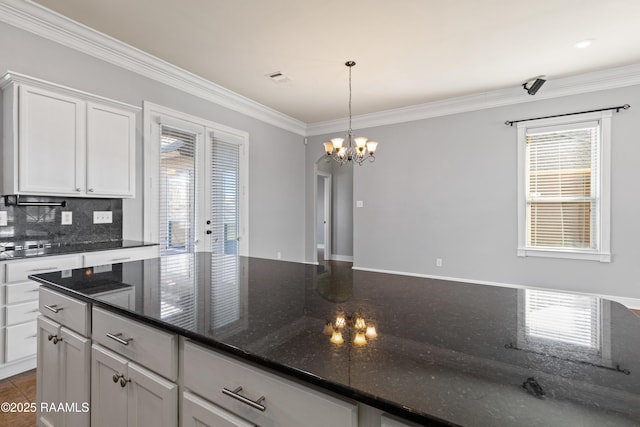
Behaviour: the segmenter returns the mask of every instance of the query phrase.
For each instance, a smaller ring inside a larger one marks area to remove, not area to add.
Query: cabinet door
[[[127,382],[123,387],[118,379],[122,376],[127,377],[127,360],[97,345],[92,345],[91,395],[91,427],[127,426]]]
[[[59,341],[54,342],[53,339],[49,340],[49,336],[58,338],[60,335],[60,326],[56,323],[41,316],[37,320],[38,329],[37,348],[37,395],[38,411],[37,415],[38,421],[38,425],[47,426],[59,425],[59,414],[55,412],[39,412],[41,402],[49,403],[60,402],[61,400],[59,392],[59,371],[58,367],[59,359]]]
[[[19,90],[19,118],[18,167],[18,190],[20,194],[49,195],[77,195],[83,191],[85,156],[85,103],[81,100],[41,89],[22,85]]]
[[[87,137],[87,195],[98,197],[134,197],[135,160],[135,114],[128,111],[88,102]]]
[[[128,378],[131,382],[127,385],[129,396],[129,408],[128,427],[144,427],[148,426],[167,427],[176,427],[178,423],[178,389],[177,385],[129,361],[128,372]]]
[[[182,427],[254,427],[256,426],[215,405],[188,392],[184,392],[182,402]]]
[[[60,394],[63,402],[69,403],[76,406],[76,411],[65,412],[61,413],[63,420],[62,425],[69,427],[81,427],[90,425],[89,401],[90,397],[91,357],[91,340],[62,327],[60,333],[62,341],[58,343],[60,354],[59,368],[60,374]]]

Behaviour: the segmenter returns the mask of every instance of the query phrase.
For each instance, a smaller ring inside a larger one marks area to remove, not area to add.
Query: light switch
[[[8,220],[7,215],[7,211],[0,211],[0,226],[7,226]]]
[[[62,212],[61,213],[61,225],[71,225],[72,223],[72,212],[70,211],[64,211]]]
[[[356,207],[358,208],[362,208],[364,204],[363,205],[363,201],[356,201]]]

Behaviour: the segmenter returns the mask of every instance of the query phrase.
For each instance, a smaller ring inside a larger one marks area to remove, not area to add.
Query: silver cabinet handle
[[[57,304],[53,304],[55,305],[44,305],[45,308],[53,312],[54,313],[58,313],[58,312],[63,310],[63,308],[62,307],[58,307]]]
[[[88,190],[89,192],[93,192],[96,191],[92,188],[89,188]]]
[[[78,187],[74,190],[77,192],[80,192],[81,190],[82,189]]]
[[[110,262],[124,261],[127,260],[131,259],[131,257],[123,257],[119,258],[115,258],[110,260]]]
[[[240,386],[233,391],[226,388],[222,388],[222,393],[237,400],[254,408],[264,412],[267,408],[261,404],[265,399],[265,396],[261,396],[258,400],[254,401],[246,397],[239,394],[240,391],[242,391],[242,387]]]
[[[32,272],[36,272],[50,270],[59,270],[59,268],[54,266],[55,267],[46,267],[29,270]]]
[[[106,333],[107,337],[114,340],[119,343],[123,345],[129,345],[130,342],[133,341],[133,338],[122,338],[122,333],[118,333],[114,334],[110,333]]]
[[[26,291],[29,292],[37,292],[39,291],[39,287],[37,288]]]

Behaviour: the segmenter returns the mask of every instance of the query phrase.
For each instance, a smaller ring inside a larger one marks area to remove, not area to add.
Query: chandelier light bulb
[[[333,326],[332,326],[331,322],[327,322],[323,330],[323,334],[327,335],[328,336],[332,336],[334,332]]]
[[[356,329],[365,329],[366,325],[365,320],[361,317],[357,317],[354,325]]]
[[[356,333],[353,343],[358,346],[363,346],[367,344],[366,338],[364,333],[360,332],[359,332],[357,333]]]
[[[377,332],[375,326],[371,325],[366,328],[366,334],[365,332],[366,337],[370,339],[374,339],[377,338]]]
[[[339,331],[334,331],[330,339],[330,341],[334,344],[339,345],[344,343],[344,340],[341,332]]]
[[[340,329],[346,326],[346,318],[343,316],[345,315],[339,315],[336,317],[335,326],[336,328]]]

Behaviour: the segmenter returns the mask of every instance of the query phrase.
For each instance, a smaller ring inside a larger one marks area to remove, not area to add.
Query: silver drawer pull
[[[107,337],[114,340],[119,343],[123,345],[129,345],[130,342],[133,341],[133,338],[122,338],[122,333],[118,333],[114,334],[110,333],[106,333]]]
[[[258,400],[254,401],[238,393],[243,390],[241,386],[232,391],[226,388],[222,388],[222,393],[254,408],[264,412],[267,408],[261,404],[265,399],[265,396],[261,396]]]
[[[35,309],[33,310],[26,312],[28,313],[38,313],[39,311],[39,309]]]
[[[55,267],[46,267],[29,270],[32,272],[44,271],[49,270],[59,270],[59,268],[54,266]]]
[[[119,258],[115,258],[110,260],[110,262],[124,261],[127,260],[131,259],[131,257],[123,257]]]
[[[25,339],[30,339],[37,338],[37,336],[39,335],[36,334],[32,335],[25,337]]]
[[[44,305],[45,308],[55,313],[59,313],[58,312],[63,310],[63,308],[62,307],[58,307],[57,304],[53,304],[55,305]]]
[[[27,292],[37,292],[39,291],[39,287],[37,288],[26,291]]]

